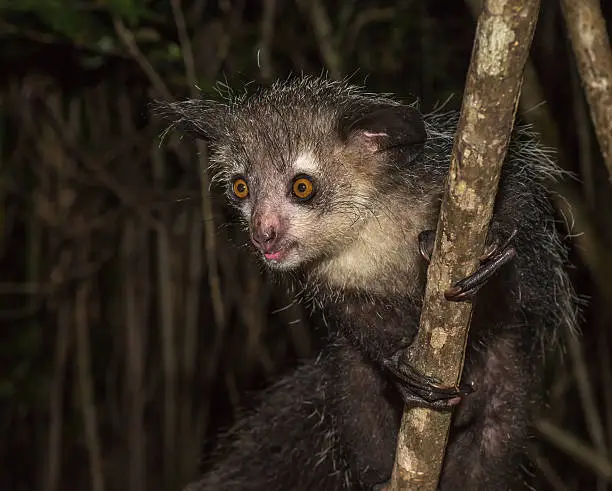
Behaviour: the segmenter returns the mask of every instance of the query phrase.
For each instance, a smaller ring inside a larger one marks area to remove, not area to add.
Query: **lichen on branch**
[[[419,332],[411,350],[411,364],[425,374],[435,376],[445,384],[458,384],[461,377],[472,307],[469,302],[456,303],[445,300],[444,291],[456,281],[467,276],[477,268],[477,257],[482,255],[503,162],[505,157],[514,121],[524,70],[540,7],[540,0],[487,0],[479,17],[458,128],[453,149],[448,181],[440,213],[433,256],[429,268]],[[403,416],[390,490],[420,489],[424,491],[436,489],[441,468],[451,419],[451,413],[421,408],[407,408]]]

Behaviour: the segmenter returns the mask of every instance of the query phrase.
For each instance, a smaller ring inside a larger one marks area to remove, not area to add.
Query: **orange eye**
[[[313,183],[309,178],[303,176],[295,179],[293,183],[292,190],[293,194],[297,197],[301,199],[305,199],[310,198],[314,190]]]
[[[244,199],[249,196],[249,191],[248,186],[246,182],[243,178],[236,178],[233,183],[232,189],[235,196],[240,199]]]

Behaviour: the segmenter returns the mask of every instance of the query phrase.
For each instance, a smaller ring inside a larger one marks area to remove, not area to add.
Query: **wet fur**
[[[251,176],[252,199],[249,204],[237,204],[248,223],[252,207],[264,206],[283,211],[301,245],[299,275],[295,276],[302,300],[321,308],[334,335],[317,359],[303,365],[262,394],[260,404],[227,434],[210,471],[188,490],[366,490],[390,477],[402,404],[380,361],[412,342],[418,326],[426,265],[418,253],[417,233],[435,227],[457,119],[455,114],[425,115],[426,144],[390,148],[353,129],[377,108],[398,105],[393,99],[367,93],[341,82],[306,77],[278,84],[250,96],[233,97],[223,103],[195,100],[159,106],[175,125],[210,141],[216,180],[227,184],[235,174]],[[542,405],[544,354],[559,352],[561,333],[574,328],[574,297],[564,269],[567,255],[559,240],[546,183],[559,174],[548,155],[524,128],[515,133],[503,171],[491,231],[503,236],[517,227],[515,260],[494,277],[477,297],[463,379],[473,381],[478,389],[457,407],[440,486],[441,490],[516,489],[521,483],[521,469],[532,413]],[[296,161],[316,170],[318,194],[307,207],[286,201],[285,183],[296,171]]]

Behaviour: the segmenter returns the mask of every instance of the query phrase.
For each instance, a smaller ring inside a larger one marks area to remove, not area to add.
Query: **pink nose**
[[[258,249],[264,253],[271,253],[276,252],[281,235],[280,230],[280,220],[277,214],[269,213],[271,214],[261,215],[257,214],[253,217],[251,227],[251,239],[253,243]]]

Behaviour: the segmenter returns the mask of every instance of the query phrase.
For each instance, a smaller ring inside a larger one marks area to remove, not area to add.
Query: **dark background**
[[[196,84],[207,97],[218,97],[214,87],[217,80],[240,92],[246,82],[266,83],[295,71],[346,76],[374,91],[393,92],[409,102],[418,97],[425,113],[446,102],[446,108],[459,108],[476,23],[468,2],[442,0],[366,1],[183,0],[182,7],[193,56],[177,35],[182,19],[170,0],[0,0],[0,290],[0,489],[49,491],[176,490],[197,475],[199,463],[214,443],[214,435],[237,417],[253,393],[305,357],[312,356],[325,333],[317,319],[293,304],[286,290],[271,287],[230,218],[217,188],[203,196],[194,144],[171,135],[160,145],[163,124],[151,117],[146,103],[155,98],[188,96],[193,85],[184,65],[194,61]],[[537,467],[538,489],[607,489],[603,475],[612,455],[611,274],[612,208],[610,186],[594,135],[558,2],[544,0],[518,118],[535,126],[545,143],[557,149],[560,164],[578,176],[556,186],[558,204],[571,226],[572,278],[579,293],[589,301],[583,310],[581,344],[570,343],[564,362],[551,372],[551,406],[542,417],[554,428],[540,427],[541,448],[532,451]],[[564,451],[558,450],[558,435],[573,438]],[[602,2],[609,20],[612,3]]]

